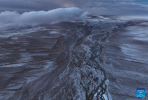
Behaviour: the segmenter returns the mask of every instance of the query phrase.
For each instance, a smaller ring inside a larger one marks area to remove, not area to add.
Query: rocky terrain
[[[112,86],[113,77],[110,75],[112,71],[107,70],[107,61],[108,57],[104,58],[107,53],[103,50],[109,51],[106,44],[109,38],[120,31],[124,28],[129,26],[138,24],[138,22],[112,21],[104,21],[102,20],[98,21],[94,21],[90,18],[88,21],[82,22],[84,21],[66,22],[50,25],[44,25],[24,28],[22,27],[6,30],[1,31],[0,36],[0,100],[112,100],[113,94],[114,88],[109,88],[110,84],[109,82],[111,79],[111,84]],[[120,100],[118,99],[113,99],[113,100]],[[122,100],[126,99],[119,99]]]

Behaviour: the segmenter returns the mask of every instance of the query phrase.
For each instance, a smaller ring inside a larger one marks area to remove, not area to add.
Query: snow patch
[[[126,21],[133,20],[144,20],[148,21],[148,16],[118,16],[117,19],[120,20],[128,20]]]
[[[24,63],[21,63],[17,64],[12,64],[0,66],[1,67],[20,67],[26,64]]]
[[[107,100],[108,100],[108,99],[106,95],[107,94],[103,94],[104,99]]]

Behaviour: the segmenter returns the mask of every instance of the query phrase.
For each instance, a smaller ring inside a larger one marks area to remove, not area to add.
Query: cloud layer
[[[127,2],[117,2],[120,0],[116,0],[116,2],[107,2],[109,3],[104,2],[90,3],[86,8],[86,10],[95,14],[104,15],[148,15],[148,4],[147,6],[145,2],[145,4],[132,2],[131,1]],[[123,0],[121,1],[125,1],[127,0]]]
[[[18,24],[42,24],[49,23],[51,24],[65,21],[69,21],[82,19],[86,18],[86,14],[88,14],[83,10],[78,8],[72,7],[70,8],[60,8],[52,10],[46,11],[35,11],[25,12],[21,14],[20,14],[16,12],[5,11],[0,13],[0,23],[3,24],[11,23]]]
[[[148,15],[148,0],[24,0],[26,1],[22,0],[0,0],[0,12],[3,11],[15,11],[19,12],[34,11],[39,11],[44,10],[46,11],[58,8],[75,7],[76,7],[87,10],[92,13],[94,14],[103,15]]]

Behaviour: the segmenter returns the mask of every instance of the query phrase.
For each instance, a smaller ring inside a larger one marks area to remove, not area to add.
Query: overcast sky
[[[144,15],[148,14],[148,0],[0,0],[0,12],[5,11],[14,11],[21,12],[32,11],[36,11],[45,10],[45,11],[57,8],[74,7],[78,7],[85,10],[95,14],[102,15]]]

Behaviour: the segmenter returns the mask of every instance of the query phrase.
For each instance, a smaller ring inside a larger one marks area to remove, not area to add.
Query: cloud
[[[0,13],[0,23],[3,24],[11,23],[18,24],[38,24],[51,23],[49,24],[56,23],[66,21],[77,20],[86,18],[86,14],[88,13],[83,10],[75,7],[70,7],[72,8],[60,8],[47,11],[35,11],[25,12],[21,14],[20,14],[16,12],[5,11]]]
[[[144,4],[132,3],[123,2],[107,3],[101,2],[99,3],[87,5],[89,6],[84,9],[95,14],[102,15],[148,15],[148,5]]]
[[[87,10],[95,14],[104,15],[135,15],[135,14],[139,15],[143,15],[147,13],[148,13],[148,0],[25,0],[27,1],[21,0],[14,0],[12,3],[12,0],[0,0],[0,11],[16,11],[22,13],[22,12],[31,11],[37,11],[44,10],[46,11],[58,8],[76,7]],[[91,9],[91,7],[95,7],[95,9]]]
[[[0,11],[4,11],[6,10],[11,11],[15,11],[24,12],[25,10],[28,11],[32,11],[47,10],[45,11],[58,8],[73,7],[80,7],[86,4],[84,3],[88,1],[83,0],[79,1],[81,0],[25,0],[27,1],[21,0],[14,0],[13,2],[10,0],[0,0]]]

